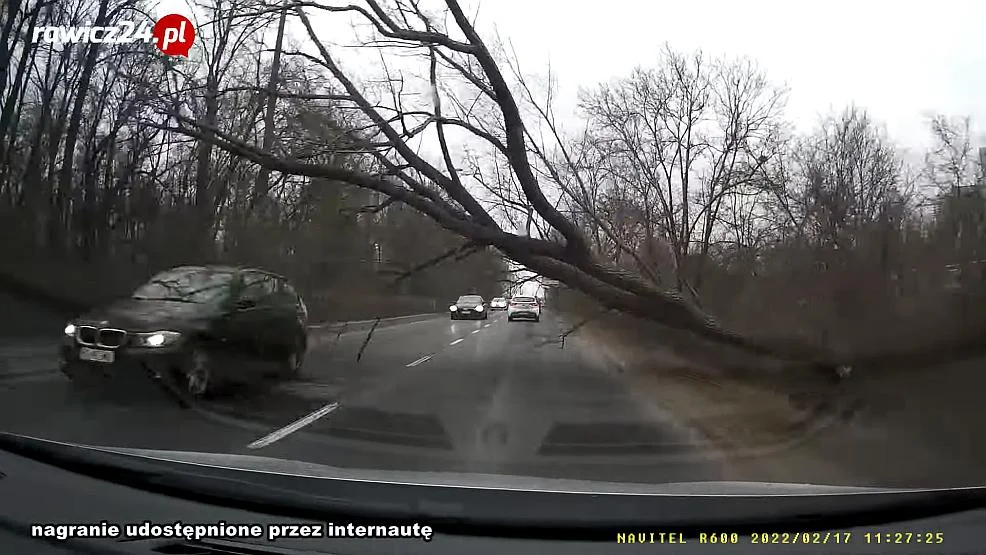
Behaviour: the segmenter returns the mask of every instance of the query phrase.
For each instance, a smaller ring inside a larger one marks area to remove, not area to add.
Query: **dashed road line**
[[[271,433],[253,442],[247,446],[250,449],[259,449],[267,446],[293,433],[327,415],[339,407],[339,402],[333,402],[324,406],[294,422]]]
[[[331,413],[339,407],[339,402],[332,402],[301,418],[251,443],[247,447],[250,449],[259,449],[267,446],[313,423]],[[431,359],[435,354],[428,354],[404,366],[409,367],[413,367],[421,364]],[[466,338],[460,338],[449,343],[449,346],[453,346],[464,341]],[[486,328],[491,327],[491,323],[486,323],[481,327]],[[471,334],[479,333],[482,329],[476,329],[471,332]]]
[[[422,357],[406,365],[406,367],[413,367],[427,361],[427,360],[431,359],[433,355],[429,354]]]

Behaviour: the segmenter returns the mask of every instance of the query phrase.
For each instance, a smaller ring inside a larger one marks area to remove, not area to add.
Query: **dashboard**
[[[309,519],[283,518],[262,512],[221,506],[136,488],[39,462],[35,459],[2,451],[0,455],[0,553],[119,553],[192,555],[321,553],[343,555],[443,553],[458,555],[465,553],[526,555],[548,553],[582,554],[606,552],[691,553],[919,553],[958,554],[986,553],[986,509],[970,508],[949,514],[900,522],[890,525],[842,526],[830,530],[764,529],[739,533],[714,529],[678,531],[639,526],[616,527],[593,538],[562,534],[465,535],[453,528],[425,522],[408,522],[389,529],[363,528],[338,519],[330,522]],[[220,530],[221,537],[195,537]],[[406,537],[385,537],[400,534]]]

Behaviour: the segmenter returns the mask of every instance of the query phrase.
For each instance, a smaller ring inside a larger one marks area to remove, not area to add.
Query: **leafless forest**
[[[372,317],[435,309],[468,289],[493,295],[505,277],[501,255],[562,283],[599,306],[759,353],[828,364],[864,358],[955,352],[978,343],[986,326],[983,301],[984,157],[968,119],[957,113],[929,117],[927,131],[934,144],[919,163],[911,162],[864,108],[851,106],[823,116],[810,134],[794,133],[785,113],[786,91],[753,61],[664,48],[633,73],[581,92],[577,113],[560,113],[554,96],[564,77],[525,64],[497,37],[485,34],[454,0],[429,10],[409,1],[346,3],[202,0],[196,43],[189,58],[168,58],[148,44],[32,44],[33,28],[42,25],[109,25],[138,18],[146,3],[129,0],[10,0],[0,18],[0,197],[5,277],[60,296],[112,294],[157,268],[198,261],[232,261],[267,266],[295,278],[326,318]],[[337,20],[358,39],[348,45],[324,23]]]

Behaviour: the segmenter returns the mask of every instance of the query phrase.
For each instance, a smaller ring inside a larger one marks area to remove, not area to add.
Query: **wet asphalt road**
[[[446,316],[377,330],[358,363],[355,357],[366,336],[363,332],[318,337],[309,351],[300,381],[272,382],[187,409],[151,389],[133,395],[96,391],[78,392],[54,367],[54,357],[32,337],[41,325],[26,326],[19,340],[6,330],[6,377],[0,371],[0,430],[85,444],[236,453],[286,458],[346,467],[439,471],[458,471],[601,480],[661,482],[722,479],[722,464],[694,433],[677,425],[670,416],[631,387],[616,366],[581,342],[575,333],[561,347],[557,339],[567,325],[548,311],[540,322],[507,322],[504,312],[494,312],[488,321],[450,321]],[[12,378],[19,369],[30,373]]]

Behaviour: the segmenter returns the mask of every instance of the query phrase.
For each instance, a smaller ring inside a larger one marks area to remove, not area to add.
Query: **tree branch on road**
[[[492,52],[456,1],[446,1],[447,10],[464,42],[456,40],[429,19],[422,30],[412,27],[404,3],[395,3],[384,9],[382,3],[369,1],[370,10],[309,2],[291,5],[319,54],[315,58],[331,75],[345,94],[342,102],[355,109],[370,127],[364,136],[369,143],[372,135],[379,134],[387,150],[368,149],[366,155],[376,169],[341,168],[284,157],[236,139],[207,123],[174,113],[165,114],[180,125],[160,128],[183,133],[276,172],[347,183],[382,193],[425,214],[441,226],[479,244],[492,245],[508,257],[543,276],[559,280],[594,297],[606,307],[656,321],[756,353],[794,359],[824,360],[828,356],[811,346],[789,338],[762,341],[724,327],[678,292],[662,290],[640,274],[603,260],[589,248],[590,243],[578,225],[563,214],[545,192],[545,186],[561,186],[559,174],[539,174],[530,154],[530,133],[539,122],[524,116],[511,84]],[[423,97],[439,100],[440,69],[450,69],[460,77],[477,66],[479,74],[459,84],[472,86],[473,91],[459,96],[477,95],[492,101],[503,136],[498,138],[471,125],[462,125],[503,157],[533,214],[544,221],[558,239],[548,240],[504,232],[456,171],[448,139],[438,139],[445,169],[431,163],[393,123],[427,111],[419,128],[433,126],[440,137],[449,121],[442,116],[440,101],[417,107],[403,107],[401,98],[413,95],[402,93],[390,108],[399,118],[385,117],[378,101],[369,100],[370,90],[357,84],[353,75],[342,68],[308,16],[307,8],[333,12],[359,12],[383,37],[400,40],[403,47],[421,48],[424,64]],[[448,59],[461,56],[468,59],[449,66]],[[700,98],[688,98],[687,102],[701,102]],[[413,176],[403,168],[413,170],[419,177]]]

